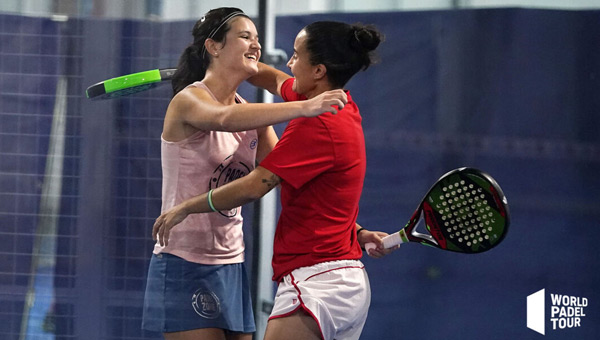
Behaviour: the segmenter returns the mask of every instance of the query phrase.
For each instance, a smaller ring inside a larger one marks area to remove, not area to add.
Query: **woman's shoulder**
[[[196,82],[189,85],[185,88],[176,94],[172,99],[170,105],[182,106],[193,103],[196,104],[200,101],[216,101],[215,97],[206,86],[200,82]]]

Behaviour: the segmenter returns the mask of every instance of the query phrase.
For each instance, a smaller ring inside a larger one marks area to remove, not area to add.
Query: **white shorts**
[[[323,339],[328,340],[359,339],[361,333],[366,320],[371,298],[370,286],[367,274],[362,262],[357,260],[343,260],[321,263],[313,266],[300,268],[285,276],[279,285],[274,302],[274,306],[269,320],[288,316],[301,309],[305,311],[315,319],[319,326]]]

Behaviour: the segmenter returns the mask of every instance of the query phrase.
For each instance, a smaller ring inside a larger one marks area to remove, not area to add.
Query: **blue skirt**
[[[174,255],[164,253],[159,255],[153,254],[150,264],[144,302],[142,328],[147,330],[165,333],[204,328],[219,328],[232,332],[251,333],[255,331],[255,327],[248,280],[244,264],[242,263],[223,265],[206,265],[189,262]]]

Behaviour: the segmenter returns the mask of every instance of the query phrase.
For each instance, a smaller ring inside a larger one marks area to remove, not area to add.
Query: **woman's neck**
[[[310,99],[317,96],[322,93],[334,89],[329,83],[325,82],[317,82],[313,88],[305,93],[304,95],[309,99]]]
[[[227,105],[235,103],[235,96],[237,89],[241,83],[241,81],[233,79],[232,77],[222,77],[212,72],[207,71],[206,75],[202,81],[210,90],[220,103]]]

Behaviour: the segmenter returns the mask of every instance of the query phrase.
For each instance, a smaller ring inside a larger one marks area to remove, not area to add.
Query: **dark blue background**
[[[348,86],[363,115],[368,158],[368,169],[358,222],[367,228],[392,232],[404,225],[431,184],[445,172],[463,165],[482,169],[494,176],[508,197],[512,216],[511,230],[502,245],[485,254],[463,256],[409,243],[383,260],[364,259],[372,285],[372,304],[362,339],[538,339],[542,336],[526,328],[526,296],[537,291],[586,297],[590,300],[580,328],[552,331],[547,321],[546,339],[597,339],[600,334],[599,216],[600,129],[600,12],[511,9],[289,16],[277,18],[276,46],[291,55],[293,39],[302,27],[315,20],[374,23],[387,35],[379,49],[380,63],[353,77]],[[158,334],[141,332],[140,323],[145,276],[152,247],[150,229],[161,207],[160,137],[163,116],[170,96],[169,85],[123,99],[108,101],[90,101],[83,96],[86,86],[107,78],[158,67],[175,67],[180,52],[191,40],[192,21],[164,23],[145,21],[76,19],[58,23],[49,19],[0,15],[0,233],[4,245],[0,251],[0,334],[3,339],[17,339],[31,270],[31,260],[58,76],[68,79],[68,116],[57,255],[54,275],[56,336],[61,339],[124,339],[159,338]],[[255,90],[245,83],[239,92],[250,101],[255,101]],[[248,264],[252,261],[251,225],[247,225]],[[246,207],[247,222],[252,220],[251,208]]]

